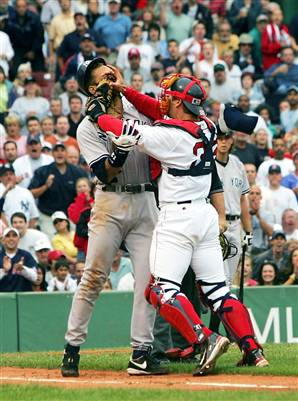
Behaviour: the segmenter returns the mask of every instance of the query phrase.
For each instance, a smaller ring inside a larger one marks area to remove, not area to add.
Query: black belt
[[[227,214],[226,216],[226,220],[229,221],[235,221],[241,218],[240,217],[239,215],[231,215]]]
[[[103,191],[120,193],[121,192],[134,194],[139,193],[146,192],[144,191],[154,192],[154,188],[152,184],[146,183],[148,184],[138,184],[114,185],[105,185],[102,189]]]
[[[193,202],[191,200],[187,200],[185,201],[180,201],[176,203],[178,204],[189,204]]]

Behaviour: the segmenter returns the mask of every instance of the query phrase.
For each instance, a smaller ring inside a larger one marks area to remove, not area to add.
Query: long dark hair
[[[276,285],[279,284],[279,270],[275,262],[271,260],[265,260],[261,265],[259,270],[258,281],[259,285],[263,286],[264,285],[265,285],[264,281],[262,277],[262,272],[265,265],[271,265],[274,269],[275,273],[275,277],[273,281],[272,285]]]
[[[40,289],[43,291],[47,291],[48,283],[47,283],[45,278],[46,276],[46,272],[44,268],[42,266],[38,265],[36,269],[36,270],[40,269],[42,271],[43,277],[42,281],[40,285]],[[34,284],[33,282],[33,286],[34,288]]]

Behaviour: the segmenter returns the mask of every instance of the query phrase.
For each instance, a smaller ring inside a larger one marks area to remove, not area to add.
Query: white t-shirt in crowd
[[[5,198],[4,206],[3,207],[3,211],[8,222],[10,223],[10,219],[12,215],[16,212],[20,212],[24,213],[28,222],[32,219],[39,217],[39,212],[36,205],[34,198],[32,194],[28,189],[20,187],[21,186],[17,185],[8,192]],[[5,190],[5,186],[0,182],[0,198]]]
[[[37,260],[35,253],[35,249],[34,248],[37,241],[42,240],[47,240],[49,245],[49,249],[51,249],[51,243],[47,235],[44,233],[38,230],[30,228],[28,228],[25,233],[20,239],[19,244],[19,248],[27,251]]]
[[[263,186],[269,186],[268,175],[269,167],[274,164],[278,165],[281,169],[282,178],[289,174],[295,170],[295,167],[293,161],[287,158],[281,159],[283,160],[278,160],[274,158],[266,160],[260,164],[257,175],[256,181],[258,185]]]
[[[16,176],[22,176],[23,180],[19,184],[21,187],[28,188],[29,185],[34,173],[39,167],[47,165],[55,161],[51,155],[42,154],[38,159],[34,159],[27,155],[22,156],[16,159],[13,165],[15,172]]]
[[[271,213],[274,217],[274,224],[281,224],[282,218],[282,214],[284,210],[290,208],[298,212],[298,204],[295,196],[293,191],[287,188],[281,186],[277,189],[273,189],[268,187],[261,187],[262,193],[262,206],[264,210]]]

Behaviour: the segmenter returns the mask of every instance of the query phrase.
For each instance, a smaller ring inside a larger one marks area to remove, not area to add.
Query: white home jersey
[[[243,163],[234,155],[229,155],[229,158],[227,164],[224,164],[216,160],[217,171],[222,183],[224,191],[225,207],[226,214],[231,215],[241,215],[241,209],[240,202],[241,196],[249,192],[249,185]]]
[[[112,153],[112,141],[106,134],[97,127],[97,124],[92,123],[87,116],[81,122],[77,131],[77,138],[82,155],[90,166],[95,162],[107,156]],[[129,154],[125,163],[122,168],[121,172],[117,176],[117,184],[123,185],[128,184],[138,184],[150,182],[150,173],[148,156],[139,152],[137,148],[134,148]],[[151,125],[151,120],[140,113],[122,96],[122,100],[124,111],[124,118],[129,120],[138,121],[139,125],[144,124]]]
[[[159,183],[159,200],[161,204],[164,202],[173,202],[198,199],[207,198],[209,194],[211,183],[211,174],[196,176],[194,177],[189,175],[183,176],[175,176],[167,172],[171,168],[182,170],[186,170],[200,162],[204,152],[203,142],[201,138],[197,138],[184,130],[169,125],[152,127],[139,125],[137,128],[141,135],[138,144],[139,149],[161,162],[162,174]],[[208,140],[212,137],[205,121],[195,122],[204,132]]]

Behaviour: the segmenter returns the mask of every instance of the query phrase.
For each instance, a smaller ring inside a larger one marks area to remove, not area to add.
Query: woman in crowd
[[[22,156],[26,154],[26,137],[21,135],[21,123],[19,118],[15,115],[11,114],[12,115],[8,115],[5,119],[5,123],[6,135],[0,137],[0,156],[3,160],[4,156],[3,151],[3,147],[4,143],[8,141],[12,141],[16,143],[17,147],[17,157]]]
[[[74,231],[71,231],[69,220],[63,211],[57,211],[51,216],[53,224],[56,230],[56,233],[52,239],[52,243],[53,249],[63,251],[68,262],[72,264],[75,264],[78,251],[73,242],[74,238]]]
[[[279,273],[278,268],[274,261],[266,260],[261,264],[259,272],[258,281],[258,282],[260,286],[270,286],[279,284],[279,278],[278,280]]]
[[[244,268],[244,286],[247,287],[254,286],[258,285],[257,281],[253,279],[252,278],[252,259],[249,255],[245,255]],[[240,274],[241,266],[241,262],[240,260],[239,265],[234,279],[233,286],[238,287],[240,286]]]
[[[37,277],[36,281],[32,284],[32,291],[35,292],[40,292],[47,291],[47,283],[45,279],[45,271],[42,267],[38,266],[36,270],[37,272]]]
[[[297,285],[298,283],[298,248],[296,248],[291,251],[289,259],[289,266],[283,270],[283,268],[281,272],[281,277],[283,280],[286,276],[287,277],[286,281],[282,284],[287,285]]]

